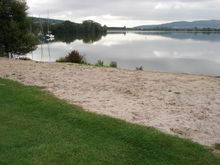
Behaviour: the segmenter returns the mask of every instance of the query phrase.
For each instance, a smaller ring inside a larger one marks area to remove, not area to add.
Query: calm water
[[[128,32],[126,33],[109,33],[108,35],[104,36],[98,41],[91,43],[85,43],[81,40],[75,40],[74,42],[68,43],[58,41],[47,44],[39,45],[37,50],[31,54],[27,55],[34,60],[39,61],[49,61],[53,62],[60,58],[65,56],[69,52],[74,49],[85,55],[88,62],[91,63],[96,63],[99,59],[104,61],[107,65],[111,61],[117,61],[119,68],[135,69],[136,67],[143,66],[144,70],[165,72],[186,73],[210,75],[220,76],[220,33],[179,33],[157,32]]]

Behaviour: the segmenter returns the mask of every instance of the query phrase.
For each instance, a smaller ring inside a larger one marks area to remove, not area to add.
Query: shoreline
[[[96,66],[96,64],[88,63],[90,64],[80,64],[68,62],[64,62],[48,61],[37,61],[30,59],[26,60],[29,61],[31,61],[37,63],[55,63],[71,65],[85,66],[89,67],[102,68],[106,68],[122,70],[127,71],[145,72],[151,73],[164,74],[169,74],[180,75],[184,75],[204,77],[216,78],[220,78],[220,75],[215,74],[211,75],[205,74],[195,74],[191,73],[177,72],[171,72],[163,71],[165,72],[160,71],[144,70],[138,70],[134,68],[135,69],[127,68],[120,68],[120,66],[118,67],[111,67],[107,65],[101,66]],[[18,59],[11,59],[14,60],[20,60]],[[0,58],[4,58],[5,57],[0,57]]]
[[[6,78],[20,82],[26,85],[33,85],[42,86],[59,98],[67,101],[70,103],[79,105],[88,111],[125,120],[132,123],[154,127],[163,132],[190,139],[194,141],[208,146],[212,146],[216,143],[220,143],[220,80],[218,76],[209,76],[174,73],[143,71],[139,71],[124,69],[120,69],[72,64],[70,63],[53,63],[15,60],[9,60],[4,58],[0,58],[0,77]]]

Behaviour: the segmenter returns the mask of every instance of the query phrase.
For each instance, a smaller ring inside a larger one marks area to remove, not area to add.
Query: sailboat
[[[52,41],[56,38],[55,37],[54,35],[53,35],[49,32],[48,32],[45,37],[47,39],[45,40]]]
[[[51,33],[50,28],[49,15],[49,10],[48,13],[48,20],[47,25],[48,31],[46,35],[45,34],[46,40],[51,41],[53,41],[55,38],[55,36]]]

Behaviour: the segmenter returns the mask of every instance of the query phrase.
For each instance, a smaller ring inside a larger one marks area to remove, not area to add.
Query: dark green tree
[[[6,55],[19,54],[17,55],[25,54],[35,49],[36,48],[37,40],[35,36],[31,33],[31,21],[27,16],[27,10],[28,8],[25,1],[23,0],[0,0],[0,52],[2,55]]]

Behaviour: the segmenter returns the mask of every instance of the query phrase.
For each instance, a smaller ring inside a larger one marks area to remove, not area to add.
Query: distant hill
[[[185,22],[187,21],[174,22],[165,24],[155,25],[145,25],[134,27],[136,29],[144,29],[142,30],[147,29],[145,30],[150,29],[196,29],[194,28],[203,29],[209,28],[212,29],[220,29],[220,20],[201,20],[202,21]]]
[[[141,35],[152,36],[157,36],[169,38],[181,40],[189,40],[187,39],[198,41],[203,41],[216,42],[220,42],[220,33],[208,32],[179,32],[159,31],[158,32],[154,31],[145,32],[141,31],[135,31],[134,33]]]
[[[35,22],[48,23],[49,21],[50,24],[54,24],[63,23],[64,21],[65,20],[52,19],[44,18],[30,17],[34,23]]]

